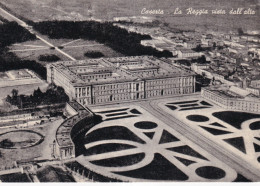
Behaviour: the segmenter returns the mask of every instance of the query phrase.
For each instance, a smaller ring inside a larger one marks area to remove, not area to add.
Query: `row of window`
[[[149,85],[154,85],[161,84],[159,85],[170,84],[181,84],[183,81],[183,84],[192,84],[193,82],[193,77],[189,78],[191,77],[187,78],[181,78],[175,79],[157,80],[147,81],[146,84]]]
[[[127,89],[131,90],[131,87],[139,87],[139,84],[139,83],[125,83],[123,84],[113,84],[107,85],[95,86],[95,88],[93,88],[97,91],[102,90],[119,89]],[[144,84],[142,83],[140,83],[142,85]]]
[[[230,107],[230,109],[244,110],[251,111],[258,111],[260,107],[260,102],[253,102],[243,101],[239,101],[233,100],[235,101],[229,101],[228,103],[228,99],[226,99],[219,97],[214,94],[206,92],[206,93],[204,92],[203,96],[209,99],[218,103],[220,103],[225,106]]]
[[[161,89],[168,88],[172,88],[181,87],[179,88],[184,87],[188,87],[186,86],[192,87],[193,84],[190,83],[190,84],[182,86],[181,84],[169,84],[163,85],[151,86],[147,86],[146,89],[147,90]]]
[[[139,93],[137,93],[133,95],[129,94],[120,94],[112,95],[104,96],[96,97],[95,99],[95,103],[102,103],[109,102],[118,101],[129,100],[134,99],[132,100],[137,99],[144,98],[144,95]]]
[[[108,74],[101,74],[87,75],[82,75],[82,78],[85,79],[95,79],[100,78],[104,79],[105,78],[110,77],[113,75],[110,73],[106,73]]]

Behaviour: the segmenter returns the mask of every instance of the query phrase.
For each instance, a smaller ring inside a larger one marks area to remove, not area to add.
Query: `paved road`
[[[171,115],[163,111],[158,105],[160,101],[158,100],[153,100],[155,101],[144,102],[140,105],[153,115],[158,118],[166,124],[170,126],[178,132],[184,135],[184,136],[210,153],[220,160],[224,162],[229,166],[233,168],[238,172],[249,179],[253,181],[260,181],[260,170],[257,168],[251,165],[245,160],[244,160],[232,153],[222,147],[211,140],[202,135],[184,123],[179,120],[175,118]]]
[[[11,14],[5,10],[1,8],[0,9],[0,15],[4,15],[2,16],[6,18],[9,20],[15,21],[16,22],[23,27],[33,34],[35,34],[37,38],[46,44],[51,47],[54,47],[56,51],[57,51],[63,55],[69,58],[70,59],[75,61],[76,59],[71,56],[65,52],[60,49],[56,47],[51,43],[42,37],[41,35],[31,28],[29,28],[29,25],[23,21]]]

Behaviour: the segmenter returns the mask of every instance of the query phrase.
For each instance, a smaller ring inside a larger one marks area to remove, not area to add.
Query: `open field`
[[[83,54],[89,51],[96,51],[100,52],[104,54],[104,57],[118,57],[123,55],[102,44],[92,41],[80,39],[75,40],[69,39],[48,39],[50,42],[54,44],[54,46],[59,47],[65,52],[73,57],[78,60],[87,59]],[[64,60],[70,60],[70,59],[53,49],[52,49],[41,41],[40,40],[37,40],[33,41],[29,41],[17,44],[13,44],[13,45],[9,47],[9,51],[14,53],[20,58],[26,60],[34,60],[38,62],[38,63],[45,64],[49,62],[44,62],[39,60],[39,56],[42,55],[55,55],[59,57],[61,61]]]
[[[213,9],[224,9],[229,10],[241,7],[247,8],[251,8],[257,11],[255,15],[228,15],[228,13],[225,15],[202,15],[198,16],[190,15],[174,15],[165,13],[164,15],[158,15],[157,17],[162,21],[169,23],[171,27],[177,27],[175,26],[191,29],[197,27],[207,28],[212,27],[219,29],[224,29],[237,28],[241,27],[245,29],[259,29],[259,1],[255,0],[246,1],[240,0],[235,0],[225,1],[221,0],[217,1],[213,0],[195,0],[191,1],[185,0],[174,0],[176,1],[168,0],[161,1],[153,0],[132,0],[128,1],[124,0],[105,0],[107,1],[99,0],[73,0],[75,1],[66,0],[62,1],[52,0],[39,1],[35,0],[25,0],[21,1],[11,0],[1,0],[2,3],[13,10],[18,14],[34,21],[53,20],[85,20],[91,17],[103,19],[112,19],[113,17],[128,16],[136,16],[141,15],[141,11],[143,8],[150,9],[159,9],[171,13],[178,7],[186,12],[186,9],[192,7],[195,9],[207,9],[211,11]],[[145,16],[151,16],[150,14]]]
[[[20,59],[27,60],[34,60],[40,63],[45,63],[38,60],[40,59],[38,59],[40,55],[46,55],[44,54],[52,55],[52,54],[57,56],[62,60],[71,60],[55,50],[51,49],[50,48],[50,47],[41,41],[40,40],[36,40],[34,41],[29,41],[17,44],[13,44],[13,45],[9,47],[9,51],[15,53]],[[62,41],[55,41],[55,45],[59,46],[59,43],[62,43]],[[66,43],[66,40],[65,41]]]
[[[80,60],[87,59],[89,58],[83,55],[86,53],[91,51],[100,52],[105,56],[103,57],[119,57],[123,56],[123,55],[115,51],[109,47],[105,45],[98,43],[94,41],[89,41],[80,39],[80,40],[74,42],[70,44],[64,46],[63,51],[67,53],[75,58]]]

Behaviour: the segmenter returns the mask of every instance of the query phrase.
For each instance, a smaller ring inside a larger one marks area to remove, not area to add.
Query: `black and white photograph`
[[[260,0],[73,0],[0,0],[0,183],[102,183],[114,182],[135,184],[142,183],[207,183],[260,182]]]

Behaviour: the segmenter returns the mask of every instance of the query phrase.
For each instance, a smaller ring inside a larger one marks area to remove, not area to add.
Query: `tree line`
[[[61,59],[57,56],[53,54],[48,55],[46,54],[44,55],[40,55],[38,58],[39,61],[50,62],[55,62],[60,60]]]
[[[1,24],[0,27],[0,48],[2,49],[6,47],[11,45],[11,44],[23,42],[30,40],[35,40],[36,38],[36,36],[32,34],[17,23],[15,22],[6,22],[8,23]]]
[[[56,86],[51,84],[45,92],[42,92],[40,88],[34,90],[33,94],[26,96],[28,95],[19,95],[19,94],[18,90],[14,89],[12,91],[10,96],[9,94],[6,98],[6,101],[13,105],[17,106],[19,109],[30,108],[34,108],[41,105],[48,105],[60,103],[65,103],[69,101],[69,98],[62,87]]]
[[[102,23],[93,21],[81,21],[77,22],[71,21],[45,21],[41,22],[33,23],[33,28],[40,32],[40,33],[48,36],[53,39],[64,39],[62,38],[71,39],[80,39],[93,40],[98,42],[103,43],[111,48],[116,51],[122,54],[127,56],[131,56],[150,55],[158,57],[173,57],[171,52],[167,51],[159,51],[151,47],[141,45],[141,40],[150,39],[152,38],[148,35],[142,35],[137,33],[131,32],[113,25],[113,23],[107,22]]]
[[[19,43],[24,42],[30,40],[35,40],[36,36],[32,34],[24,28],[16,23],[17,22],[7,22],[3,24],[0,24],[0,70],[1,72],[11,70],[21,69],[26,68],[32,70],[42,77],[44,79],[46,79],[46,68],[40,64],[33,60],[24,60],[17,57],[14,53],[10,52],[9,51],[8,46],[9,46],[15,43]]]

